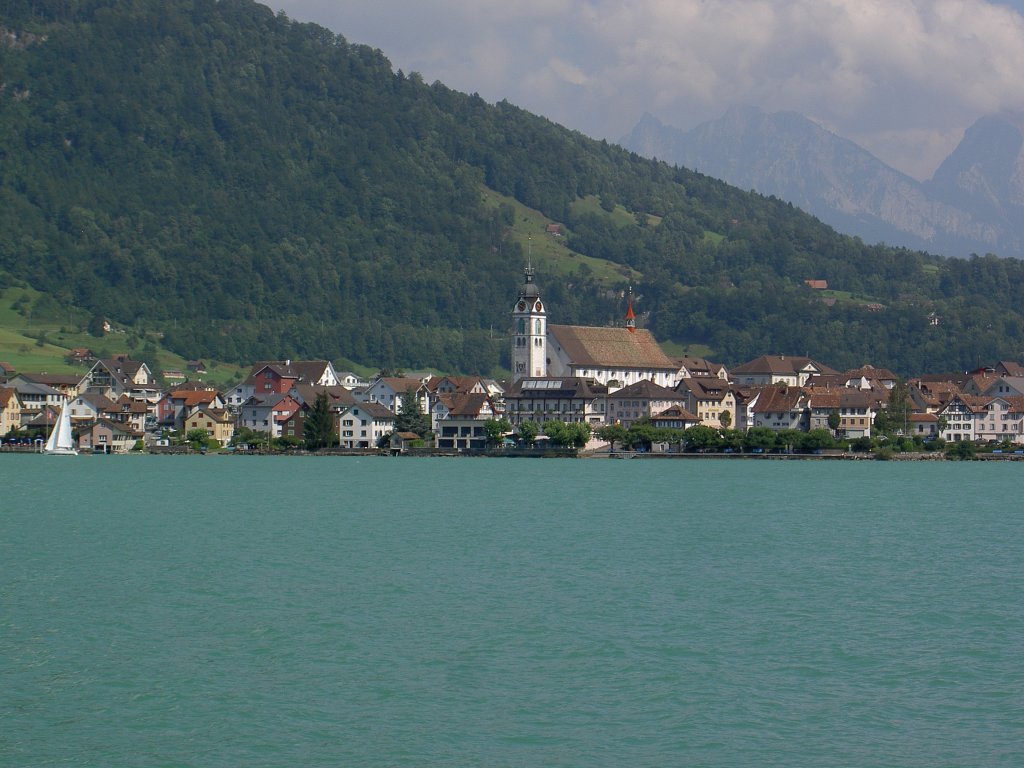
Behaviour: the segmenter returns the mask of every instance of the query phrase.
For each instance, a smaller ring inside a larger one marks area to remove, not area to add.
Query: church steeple
[[[537,286],[534,281],[535,271],[531,261],[524,270],[525,279],[512,312],[513,319],[511,356],[512,378],[513,382],[525,377],[541,377],[547,375],[546,324],[546,311]]]
[[[625,317],[625,326],[630,333],[636,333],[635,315],[632,304],[632,289],[630,286],[628,296],[627,311]]]

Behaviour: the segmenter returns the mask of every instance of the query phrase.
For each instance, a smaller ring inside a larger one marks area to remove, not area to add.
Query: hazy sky
[[[267,4],[294,19],[319,23],[351,41],[381,49],[394,66],[494,102],[504,99],[596,138],[621,139],[647,111],[669,125],[685,129],[719,116],[732,104],[753,104],[767,111],[794,110],[857,142],[902,171],[926,179],[978,117],[1003,110],[1024,111],[1024,0],[610,0],[273,0]]]

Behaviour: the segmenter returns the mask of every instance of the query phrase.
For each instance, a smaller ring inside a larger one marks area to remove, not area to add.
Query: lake
[[[0,766],[1021,766],[1024,762],[1024,520],[1020,499],[1024,463],[581,460],[304,457],[136,457],[0,455]]]

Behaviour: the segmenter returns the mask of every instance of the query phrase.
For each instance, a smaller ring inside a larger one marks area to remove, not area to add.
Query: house
[[[840,425],[837,431],[847,438],[870,437],[875,418],[881,410],[887,406],[888,400],[887,396],[883,398],[876,391],[840,390],[839,406],[840,410]],[[906,424],[903,429],[908,429]]]
[[[1015,361],[999,361],[994,367],[995,373],[1000,376],[1006,376],[1024,378],[1024,366]]]
[[[790,387],[782,385],[764,387],[752,408],[753,416],[753,427],[765,427],[776,431],[787,430],[807,431],[809,426],[809,410],[807,406],[807,397],[801,387]]]
[[[686,399],[678,391],[660,386],[649,380],[643,380],[609,393],[606,397],[606,422],[610,424],[616,423],[627,429],[640,419],[647,419],[672,407],[683,407]]]
[[[146,420],[150,413],[147,403],[129,398],[127,395],[123,395],[113,404],[113,408],[107,410],[105,415],[109,420],[119,423],[126,424],[135,432],[144,432]]]
[[[80,374],[59,374],[34,373],[30,374],[21,374],[24,378],[53,388],[69,399],[77,396],[85,388],[85,377]]]
[[[303,406],[312,407],[318,396],[322,394],[327,396],[329,408],[335,411],[339,411],[343,408],[359,402],[352,392],[341,385],[329,386],[321,386],[304,383],[297,383],[287,392]]]
[[[804,283],[813,290],[828,290],[828,284],[827,280],[823,279],[805,279]]]
[[[5,386],[14,389],[18,394],[24,411],[38,411],[48,406],[57,410],[66,399],[64,394],[51,386],[37,382],[23,374],[19,374],[7,381]]]
[[[514,427],[526,421],[541,423],[550,420],[569,422],[584,422],[596,427],[606,423],[606,399],[608,387],[593,380],[580,377],[530,377],[516,380],[505,394],[505,416]]]
[[[191,360],[187,362],[186,367],[189,371],[202,374],[208,373],[204,362],[201,360]]]
[[[174,390],[165,394],[158,402],[156,408],[157,423],[164,427],[179,430],[183,429],[186,417],[196,409],[202,406],[211,409],[222,409],[226,407],[223,399],[214,388],[201,388],[188,387]]]
[[[936,415],[932,413],[912,413],[908,415],[909,433],[911,437],[917,436],[928,439],[934,438],[938,436],[938,432],[937,425],[938,419]]]
[[[404,453],[413,448],[420,446],[422,443],[422,438],[414,432],[397,432],[390,435],[389,445],[391,453],[396,454]]]
[[[729,383],[716,377],[683,378],[676,387],[676,391],[686,409],[697,416],[702,424],[715,428],[726,426],[733,427],[738,424],[734,389]]]
[[[93,422],[101,418],[105,418],[112,411],[116,409],[116,403],[104,395],[86,393],[78,396],[68,402],[68,411],[73,424],[82,425]]]
[[[710,377],[719,378],[728,381],[730,376],[724,365],[708,361],[703,358],[687,356],[672,358],[678,367],[677,379],[692,378],[706,378]]]
[[[91,394],[102,394],[113,400],[125,395],[135,399],[142,400],[155,404],[159,398],[160,390],[156,383],[148,366],[142,361],[132,360],[128,355],[118,355],[114,357],[97,361],[90,370],[83,381],[84,386],[80,391]]]
[[[21,429],[21,418],[22,404],[16,390],[10,387],[0,387],[0,437]]]
[[[284,428],[291,419],[294,423],[295,414],[301,407],[300,403],[294,398],[287,394],[279,393],[272,393],[265,396],[254,395],[245,402],[240,409],[237,426],[259,432],[264,432],[273,437],[281,437],[284,433]]]
[[[953,397],[961,392],[961,383],[948,380],[944,378],[923,377],[908,380],[908,395],[911,401],[912,411],[920,413],[938,413]]]
[[[205,430],[209,438],[217,440],[222,446],[230,442],[234,434],[234,419],[226,409],[212,407],[206,404],[201,404],[191,411],[184,419],[183,428],[185,435],[193,430],[200,429]]]
[[[1018,396],[999,396],[988,398],[984,405],[984,412],[979,414],[975,421],[975,439],[981,441],[994,441],[998,442],[1007,441],[1018,443],[1024,442],[1024,397]]]
[[[802,387],[813,377],[823,375],[834,375],[838,372],[807,357],[798,357],[783,355],[764,355],[734,368],[730,372],[733,382],[743,385],[762,385],[785,384],[792,387]]]
[[[988,399],[983,397],[958,393],[952,397],[948,403],[937,411],[936,416],[945,420],[945,429],[940,431],[940,436],[948,442],[974,441],[980,429],[979,425],[988,414],[987,407]]]
[[[255,364],[246,380],[234,387],[226,394],[225,403],[230,410],[237,411],[252,397],[286,393],[296,384],[301,383],[332,388],[340,384],[331,362],[322,360],[302,361],[283,360],[285,361],[262,361]]]
[[[409,391],[415,392],[417,404],[423,413],[429,412],[429,404],[424,383],[421,379],[409,377],[379,377],[357,396],[365,402],[377,403],[382,405],[396,414],[402,410],[402,396]]]
[[[700,423],[700,419],[681,405],[675,405],[655,414],[651,418],[651,424],[656,428],[664,428],[680,430],[685,430]]]
[[[984,380],[984,386],[978,386],[980,382],[972,378],[964,389],[965,393],[989,396],[1024,396],[1024,377],[1019,376],[1001,375]]]
[[[395,415],[391,410],[379,403],[373,402],[358,402],[342,409],[338,417],[340,447],[351,449],[375,449],[382,438],[392,433],[394,429]]]
[[[876,384],[890,390],[897,384],[898,378],[891,370],[883,368],[876,368],[869,364],[856,369],[847,370],[843,375],[845,386],[864,390],[870,389]]]
[[[126,453],[132,450],[143,436],[141,432],[134,431],[127,425],[101,418],[95,422],[81,427],[78,432],[78,445],[80,451],[110,453]]]
[[[487,392],[471,392],[473,393],[440,394],[431,412],[432,430],[435,434],[435,446],[441,449],[452,450],[484,450],[487,446],[487,436],[484,423],[495,417],[495,409]]]
[[[72,364],[79,364],[83,365],[95,362],[95,354],[89,348],[74,348],[70,350],[66,360]]]
[[[340,371],[336,373],[339,384],[347,389],[351,390],[368,386],[369,381],[350,371]]]

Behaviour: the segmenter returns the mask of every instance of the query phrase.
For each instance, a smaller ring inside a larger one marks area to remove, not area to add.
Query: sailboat
[[[67,409],[66,399],[61,406],[57,421],[43,449],[44,453],[52,455],[78,455],[72,432],[70,414]]]

